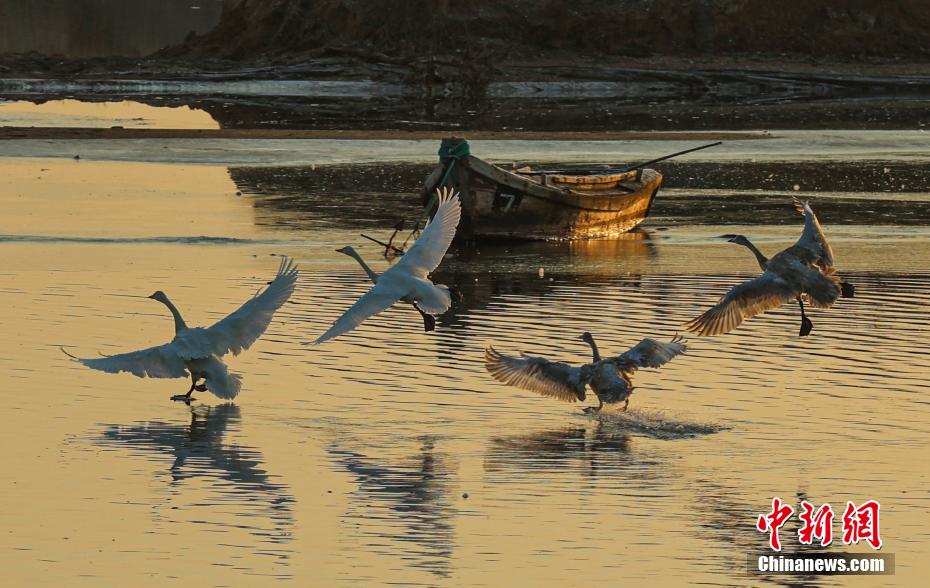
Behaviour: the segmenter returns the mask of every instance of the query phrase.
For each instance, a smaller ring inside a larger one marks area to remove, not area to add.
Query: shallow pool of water
[[[69,99],[56,99],[38,103],[21,100],[0,100],[0,126],[21,127],[133,128],[154,129],[217,129],[220,125],[204,110],[184,106],[153,106],[128,100],[92,102]]]

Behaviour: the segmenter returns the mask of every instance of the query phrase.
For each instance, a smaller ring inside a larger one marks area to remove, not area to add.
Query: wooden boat
[[[444,185],[453,187],[460,195],[464,211],[457,235],[458,239],[493,238],[544,240],[578,239],[615,236],[629,231],[646,219],[663,179],[661,174],[651,169],[590,171],[575,173],[571,170],[535,170],[525,167],[509,171],[470,155],[466,139],[452,138],[443,140],[440,150],[440,162],[425,182],[423,194],[425,206],[432,208],[431,199],[436,187]]]

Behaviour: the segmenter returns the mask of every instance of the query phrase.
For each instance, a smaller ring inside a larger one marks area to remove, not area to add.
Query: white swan
[[[173,396],[172,399],[190,402],[193,391],[210,391],[219,398],[230,399],[237,396],[241,387],[241,375],[230,373],[220,357],[230,352],[236,355],[253,344],[266,330],[275,312],[289,299],[296,285],[298,272],[292,261],[285,257],[282,260],[276,277],[265,290],[245,303],[237,310],[209,328],[188,327],[178,310],[163,292],[157,291],[149,297],[166,305],[174,318],[176,334],[173,340],[166,344],[132,352],[99,358],[79,358],[64,352],[87,367],[110,373],[128,372],[139,377],[172,378],[191,377],[192,383],[187,393]],[[204,384],[198,385],[200,379],[204,380]]]
[[[368,270],[370,277],[376,284],[339,318],[330,329],[314,341],[303,343],[307,345],[316,345],[337,337],[354,329],[365,320],[385,310],[400,300],[410,302],[421,312],[430,315],[438,315],[447,311],[451,306],[455,292],[445,285],[435,285],[427,276],[440,264],[454,237],[461,215],[461,207],[458,197],[450,188],[437,190],[439,204],[434,216],[410,249],[391,267],[379,276]]]
[[[632,348],[620,355],[603,359],[591,334],[586,331],[580,338],[592,346],[593,362],[577,367],[561,362],[553,362],[543,358],[526,356],[516,357],[501,354],[492,347],[486,349],[486,369],[497,381],[568,402],[583,401],[586,397],[586,387],[590,386],[600,401],[599,406],[583,409],[589,413],[598,413],[605,403],[610,404],[625,402],[623,410],[627,408],[630,396],[634,389],[630,376],[640,367],[658,368],[686,351],[683,339],[677,336],[666,344],[649,338],[644,339]]]
[[[801,306],[802,320],[800,335],[805,337],[814,326],[805,314],[802,299],[806,299],[811,306],[819,308],[830,308],[840,296],[851,297],[855,294],[851,284],[842,281],[835,271],[833,251],[827,242],[820,223],[808,203],[794,198],[794,206],[805,216],[805,225],[801,236],[795,244],[768,259],[744,237],[739,235],[727,235],[731,241],[748,247],[753,253],[764,272],[761,276],[733,287],[715,306],[685,325],[688,330],[703,336],[723,334],[735,329],[745,320],[779,306],[792,299],[797,300]]]
[[[378,273],[371,269],[354,248],[350,246],[346,246],[335,251],[342,253],[355,259],[366,273],[373,284],[377,284],[380,277]],[[410,304],[418,311],[422,318],[424,325],[424,331],[429,332],[435,330],[435,319],[432,315],[425,313],[418,308],[414,300],[408,296],[400,300]]]

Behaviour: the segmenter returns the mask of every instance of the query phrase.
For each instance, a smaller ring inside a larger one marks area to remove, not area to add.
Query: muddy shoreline
[[[827,165],[807,162],[784,162],[772,163],[734,162],[730,163],[667,161],[653,166],[664,175],[662,203],[663,214],[675,216],[693,216],[694,197],[687,192],[692,190],[713,191],[717,194],[703,194],[700,198],[717,203],[704,214],[713,214],[713,222],[724,224],[747,224],[753,222],[752,216],[733,216],[728,203],[732,196],[751,194],[756,203],[747,213],[764,215],[783,208],[786,195],[826,192],[844,193],[843,198],[831,198],[818,209],[835,223],[854,224],[861,222],[863,206],[872,214],[893,218],[898,215],[900,221],[915,224],[930,222],[930,201],[910,199],[905,212],[893,194],[930,193],[930,172],[925,165],[897,163],[890,167],[880,162],[855,163],[834,161]],[[334,194],[355,194],[368,191],[380,194],[391,194],[390,202],[409,195],[411,202],[418,202],[424,181],[435,164],[380,163],[376,164],[335,165],[293,167],[229,167],[231,177],[243,194],[274,194],[276,206],[299,208],[318,197],[323,202]],[[858,201],[854,194],[869,194],[868,200]],[[888,194],[887,199],[877,200],[874,195]],[[666,190],[681,190],[672,198]]]
[[[484,68],[458,60],[381,60],[341,55],[290,61],[241,63],[221,60],[186,61],[179,59],[128,60],[124,59],[64,60],[31,55],[0,58],[0,98],[39,102],[64,97],[90,101],[134,100],[157,106],[192,106],[209,112],[224,129],[394,130],[581,132],[679,131],[793,129],[911,129],[930,125],[930,63],[889,60],[832,61],[791,56],[662,57],[654,59],[541,57],[538,61],[495,62]]]
[[[265,139],[270,140],[289,139],[374,140],[440,140],[450,134],[436,131],[361,129],[350,130],[298,129],[157,129],[131,128],[16,127],[0,127],[0,140],[24,140],[147,139]],[[477,140],[577,141],[651,140],[656,141],[683,140],[694,141],[742,140],[756,140],[769,138],[771,134],[756,132],[645,132],[628,131],[580,132],[502,131],[458,130],[458,134]]]

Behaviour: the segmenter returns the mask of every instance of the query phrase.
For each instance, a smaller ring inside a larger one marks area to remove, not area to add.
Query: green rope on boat
[[[443,140],[438,151],[440,162],[446,165],[445,171],[441,179],[431,191],[430,198],[425,205],[421,216],[414,225],[414,228],[401,246],[405,247],[410,238],[417,232],[424,217],[428,216],[437,198],[436,189],[440,188],[444,186],[457,162],[470,156],[470,146],[466,140],[455,141],[447,140]]]
[[[433,189],[431,196],[424,209],[427,213],[431,209],[436,197],[435,189],[443,187],[451,174],[456,162],[470,156],[470,146],[466,140],[455,142],[447,140],[443,140],[438,151],[440,162],[446,164],[446,169],[440,181]]]

